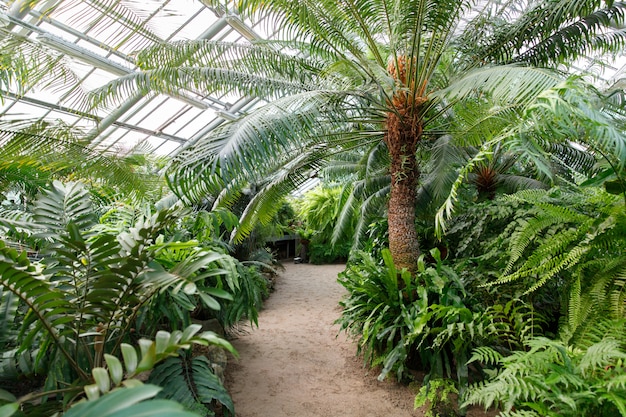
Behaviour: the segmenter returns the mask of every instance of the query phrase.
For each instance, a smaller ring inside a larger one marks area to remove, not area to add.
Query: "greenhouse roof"
[[[148,144],[152,152],[162,155],[173,155],[227,120],[232,120],[256,104],[255,100],[233,94],[217,96],[206,95],[199,91],[185,90],[173,95],[132,95],[117,108],[90,112],[81,109],[76,98],[90,89],[102,86],[113,78],[126,75],[137,70],[134,57],[139,50],[158,43],[187,39],[207,39],[242,42],[271,37],[264,25],[243,20],[237,15],[213,8],[198,0],[121,0],[117,1],[95,0],[88,1],[66,0],[33,1],[19,0],[14,2],[1,1],[1,24],[7,29],[22,36],[35,39],[57,53],[59,62],[71,68],[75,78],[65,82],[61,88],[41,90],[33,86],[19,95],[14,92],[3,92],[4,99],[0,106],[0,117],[4,120],[32,118],[58,119],[85,131],[99,148],[124,153],[138,145]],[[623,59],[615,59],[611,64],[589,58],[576,63],[575,69],[596,74],[596,80],[602,88],[618,85],[626,67]]]
[[[253,105],[253,100],[233,95],[208,96],[196,91],[182,91],[175,96],[153,95],[148,96],[134,95],[117,108],[109,112],[100,110],[94,114],[83,111],[75,103],[77,94],[102,85],[114,78],[135,72],[134,54],[141,49],[157,43],[186,39],[210,39],[228,41],[240,41],[268,35],[261,28],[242,21],[238,16],[222,13],[204,5],[201,1],[181,0],[149,1],[118,1],[114,2],[62,0],[37,3],[32,9],[27,1],[18,1],[8,5],[5,1],[2,21],[4,26],[23,36],[36,39],[59,54],[59,59],[77,75],[75,81],[53,91],[30,88],[21,96],[5,91],[0,116],[3,120],[30,118],[60,119],[87,132],[102,149],[116,149],[121,152],[145,141],[155,153],[166,155],[174,154],[186,144]]]

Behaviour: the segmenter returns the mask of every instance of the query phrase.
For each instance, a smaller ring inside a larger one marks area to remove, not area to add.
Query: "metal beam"
[[[88,113],[76,110],[60,105],[47,102],[30,97],[17,95],[8,91],[4,91],[2,94],[15,100],[32,104],[44,108],[55,110],[72,116],[76,116],[90,119],[96,122],[100,122],[104,120],[104,118]],[[109,126],[111,125],[129,130],[138,132],[168,140],[174,141],[183,144],[187,142],[187,139],[138,126],[123,122],[116,121],[112,121]]]

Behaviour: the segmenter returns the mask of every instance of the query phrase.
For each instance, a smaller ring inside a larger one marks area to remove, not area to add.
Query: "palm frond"
[[[562,76],[550,70],[516,65],[500,65],[480,68],[469,72],[456,79],[446,88],[432,95],[445,100],[460,100],[478,92],[485,92],[497,104],[515,103],[520,104],[533,102],[541,92],[556,86],[563,81]]]
[[[107,33],[108,37],[104,42],[118,47],[122,44],[131,51],[144,48],[156,42],[160,42],[163,38],[157,35],[159,28],[159,19],[148,19],[154,12],[164,6],[155,2],[146,2],[142,3],[134,2],[120,2],[108,0],[92,0],[88,1],[69,1],[48,10],[47,13],[61,16],[65,14],[71,17],[70,22],[78,30],[91,30],[95,33]],[[112,20],[121,25],[128,31],[117,31],[113,33],[108,32]]]
[[[624,32],[615,29],[615,22],[623,21],[625,6],[619,2],[606,2],[602,0],[578,0],[570,2],[535,2],[510,1],[496,8],[488,9],[486,13],[475,18],[464,36],[463,44],[475,60],[505,63],[514,61],[531,63],[540,66],[552,65],[568,61],[572,61],[584,54],[599,52],[618,52],[624,43]]]
[[[221,382],[215,374],[210,362],[206,357],[197,357],[189,360],[182,356],[176,358],[169,358],[155,368],[151,374],[148,382],[161,386],[163,390],[155,398],[165,398],[174,400],[183,405],[189,410],[202,411],[204,416],[214,411],[213,401],[217,401],[222,405],[225,416],[234,416],[235,412],[232,400]]]
[[[253,175],[262,172],[269,172],[277,167],[276,154],[283,158],[293,158],[304,152],[326,148],[330,152],[336,144],[361,145],[365,141],[374,141],[382,136],[381,132],[364,123],[370,123],[366,115],[358,114],[364,110],[354,107],[351,94],[343,92],[312,91],[279,99],[232,123],[223,126],[206,138],[200,140],[196,145],[181,153],[172,163],[171,170],[181,170],[198,165],[198,161],[209,160],[215,164],[219,162],[222,177],[227,177],[233,167]],[[358,127],[374,131],[353,131]]]

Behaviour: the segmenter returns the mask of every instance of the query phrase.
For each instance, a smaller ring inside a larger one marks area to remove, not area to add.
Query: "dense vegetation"
[[[56,121],[0,123],[0,415],[132,415],[143,412],[154,416],[233,415],[235,410],[214,365],[191,345],[210,345],[236,353],[226,339],[196,323],[213,319],[225,330],[244,319],[254,323],[270,284],[265,274],[273,260],[264,247],[265,239],[298,232],[312,262],[348,261],[338,280],[348,291],[338,325],[355,338],[366,365],[378,367],[381,376],[420,384],[415,406],[426,405],[430,415],[462,415],[468,405],[497,406],[502,417],[561,416],[626,416],[626,132],[623,91],[599,90],[585,78],[560,71],[584,53],[620,52],[624,45],[624,3],[604,0],[477,2],[455,0],[287,1],[243,0],[225,5],[245,17],[265,16],[282,28],[271,41],[246,45],[202,40],[159,45],[137,54],[138,71],[93,92],[91,106],[120,102],[128,92],[170,92],[191,87],[208,94],[233,90],[265,100],[265,104],[209,133],[171,161],[161,161],[142,148],[123,158],[91,148],[83,133]],[[37,78],[45,89],[50,56],[43,47],[4,30],[2,57],[14,63],[0,68],[0,85],[6,88]],[[314,175],[323,183],[297,201],[279,200]],[[469,21],[460,18],[472,6],[477,11]],[[148,380],[141,383],[141,372],[152,371]]]

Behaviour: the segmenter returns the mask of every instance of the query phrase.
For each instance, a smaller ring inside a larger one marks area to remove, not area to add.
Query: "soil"
[[[285,263],[285,269],[277,278],[275,289],[260,314],[258,328],[241,328],[231,342],[239,352],[240,358],[229,362],[226,374],[226,384],[233,399],[237,417],[365,417],[397,417],[424,416],[424,410],[413,410],[415,390],[389,379],[381,382],[377,380],[378,371],[364,367],[362,358],[356,356],[356,344],[343,333],[339,334],[339,326],[332,323],[340,316],[339,301],[346,291],[336,282],[337,274],[344,269],[343,265],[318,265]],[[481,410],[469,410],[468,417],[488,416]]]

